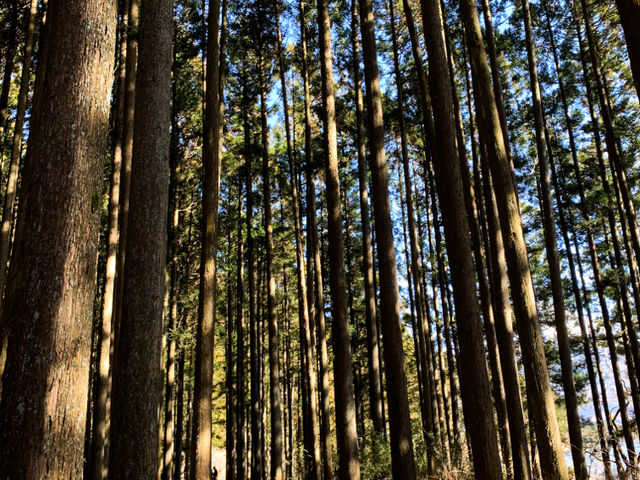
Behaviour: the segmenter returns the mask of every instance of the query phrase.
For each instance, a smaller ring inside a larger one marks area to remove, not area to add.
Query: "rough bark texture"
[[[404,349],[402,339],[400,320],[398,287],[393,228],[390,209],[388,169],[385,156],[383,115],[374,30],[373,2],[369,0],[359,0],[367,98],[368,130],[370,155],[369,162],[371,174],[373,203],[380,277],[380,305],[389,411],[391,456],[392,460],[392,472],[394,480],[412,480],[416,478],[416,472],[408,404]]]
[[[518,324],[528,394],[537,441],[540,450],[541,468],[545,479],[568,479],[568,474],[560,440],[553,393],[551,389],[540,329],[531,275],[517,198],[493,90],[476,7],[472,0],[463,0],[461,4],[463,21],[470,54],[478,121],[482,140],[487,150],[496,196],[515,313]]]
[[[334,383],[336,410],[336,430],[339,458],[339,478],[343,480],[358,480],[360,476],[360,468],[352,365],[351,342],[347,312],[344,258],[344,242],[342,230],[341,202],[338,166],[337,134],[332,60],[331,55],[331,27],[328,0],[318,0],[318,22],[320,41],[320,54],[324,116],[324,133],[327,206],[329,255],[330,287],[332,306],[332,325],[334,349]]]
[[[116,121],[114,145],[114,151],[109,198],[107,241],[107,257],[104,275],[104,289],[102,300],[101,325],[99,335],[98,360],[98,373],[96,393],[93,400],[93,433],[91,449],[90,467],[91,475],[94,480],[100,480],[107,476],[107,462],[105,458],[105,452],[108,448],[108,401],[110,386],[109,375],[111,360],[113,325],[113,314],[118,246],[119,205],[122,161],[122,139],[124,119],[126,58],[127,41],[126,27],[128,19],[128,2],[126,2],[121,27],[119,61]]]
[[[442,13],[439,0],[422,0],[423,21],[429,28],[425,30],[425,41],[430,60],[429,71],[430,89],[434,108],[436,137],[434,161],[439,202],[442,212],[457,317],[459,328],[466,333],[459,338],[461,357],[459,361],[459,371],[465,420],[472,447],[475,473],[478,478],[502,479],[502,470],[498,449],[497,434],[493,418],[492,402],[484,351],[482,327],[479,309],[470,239],[468,218],[464,198],[458,151],[456,146],[455,125],[448,66],[444,42]]]
[[[195,365],[193,415],[191,438],[191,454],[190,473],[191,478],[207,478],[211,471],[211,408],[213,365],[213,355],[216,289],[216,257],[218,232],[217,221],[220,170],[219,147],[219,48],[218,32],[219,26],[220,0],[215,0],[209,5],[205,105],[204,109],[203,178],[203,207],[201,226],[201,252],[199,298]]]
[[[142,3],[139,38],[140,54],[136,90],[146,93],[136,97],[131,182],[131,208],[129,212],[129,237],[132,241],[127,242],[120,333],[115,349],[114,373],[109,474],[113,478],[154,478],[158,472],[159,409],[161,404],[162,388],[161,350],[167,240],[167,221],[169,169],[171,78],[172,4],[170,0],[148,0]]]
[[[24,194],[18,215],[13,262],[9,272],[2,321],[11,325],[0,407],[0,478],[78,478],[82,476],[93,304],[95,288],[102,169],[107,138],[116,28],[116,1],[91,1],[84,2],[50,2],[48,43],[41,55],[42,67],[36,83],[36,106],[31,119],[31,133],[22,185]]]

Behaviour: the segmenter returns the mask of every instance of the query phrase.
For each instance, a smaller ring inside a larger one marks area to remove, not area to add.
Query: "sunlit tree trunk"
[[[82,457],[87,403],[92,317],[95,288],[102,173],[109,122],[109,105],[113,75],[116,28],[116,1],[88,1],[81,4],[52,4],[49,9],[48,43],[40,54],[42,71],[47,71],[47,79],[38,74],[22,188],[24,196],[19,209],[13,258],[2,311],[2,321],[10,330],[0,410],[0,476],[7,478],[81,478],[83,469]]]

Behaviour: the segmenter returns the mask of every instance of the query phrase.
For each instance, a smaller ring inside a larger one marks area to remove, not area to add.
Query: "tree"
[[[201,254],[198,317],[193,411],[194,411],[191,436],[194,445],[191,450],[190,474],[192,478],[207,478],[211,471],[211,399],[213,368],[214,325],[216,312],[216,256],[218,235],[217,216],[220,174],[219,143],[220,130],[219,125],[220,108],[219,103],[219,41],[218,37],[220,8],[220,0],[214,0],[209,6],[207,36],[206,96],[204,105],[203,146],[203,168],[202,177],[203,189],[201,235]]]
[[[102,164],[107,140],[109,103],[116,32],[116,1],[92,1],[81,4],[51,3],[48,8],[48,42],[41,54],[41,69],[36,82],[33,112],[13,254],[2,311],[2,321],[10,330],[0,409],[0,476],[7,478],[80,478],[84,461],[82,457],[87,396],[93,300],[95,285]]]
[[[127,242],[120,333],[115,348],[112,424],[108,474],[113,478],[131,476],[150,478],[158,474],[158,459],[159,412],[162,392],[161,352],[163,307],[167,245],[167,225],[170,131],[172,4],[170,0],[150,0],[141,5],[140,19],[138,72],[135,89],[146,94],[136,96],[132,163],[131,168],[131,191],[129,217],[129,241]]]
[[[533,285],[527,254],[518,202],[493,89],[476,8],[473,2],[465,0],[461,4],[461,12],[469,51],[474,85],[474,94],[481,139],[488,156],[505,250],[514,308],[521,342],[525,377],[537,442],[539,448],[542,471],[545,479],[567,479],[568,474],[561,446],[553,396],[550,385],[540,329]]]
[[[370,155],[369,166],[371,174],[372,190],[380,282],[380,304],[385,366],[389,408],[390,436],[393,475],[394,479],[412,480],[416,478],[416,473],[408,402],[404,350],[400,325],[397,271],[395,260],[395,249],[389,199],[388,174],[385,155],[383,114],[374,29],[373,5],[371,0],[359,0],[367,101],[368,133]]]
[[[318,27],[320,39],[320,57],[322,80],[322,92],[324,112],[324,147],[328,227],[328,243],[332,253],[329,258],[330,282],[330,289],[332,304],[332,322],[334,349],[334,384],[336,407],[336,431],[340,464],[339,469],[339,479],[344,480],[350,479],[359,480],[360,472],[352,366],[351,341],[347,313],[345,274],[344,269],[344,243],[342,231],[341,199],[338,166],[337,132],[335,110],[333,71],[331,55],[331,28],[328,0],[318,0]]]

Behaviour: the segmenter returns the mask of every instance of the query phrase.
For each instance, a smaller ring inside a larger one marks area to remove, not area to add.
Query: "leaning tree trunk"
[[[533,38],[532,23],[529,0],[522,0],[522,5],[528,62],[530,85],[532,97],[541,199],[545,246],[550,278],[554,310],[554,316],[561,366],[562,379],[574,470],[577,480],[585,480],[588,476],[584,454],[577,395],[573,375],[570,341],[568,332],[559,254],[556,239],[557,235],[552,202],[549,173],[549,162],[544,134],[544,116],[540,86],[538,76],[537,57]]]
[[[483,337],[470,239],[470,230],[464,198],[460,162],[456,145],[455,124],[452,101],[450,73],[445,49],[442,13],[439,0],[422,0],[423,21],[430,27],[424,33],[429,59],[429,77],[434,109],[436,136],[434,163],[438,193],[445,231],[445,237],[451,272],[456,311],[460,329],[466,333],[459,338],[461,356],[459,363],[459,370],[465,419],[472,446],[475,473],[478,478],[502,479],[502,470],[498,449],[497,434],[494,422],[491,396],[483,342]]]
[[[463,0],[462,5],[462,15],[471,61],[478,121],[482,140],[487,150],[496,197],[505,249],[514,307],[521,343],[523,360],[532,416],[539,448],[544,479],[568,479],[568,473],[562,449],[555,409],[554,395],[551,389],[538,318],[536,303],[517,197],[497,108],[475,3],[470,0]]]
[[[389,412],[392,471],[394,480],[412,480],[416,478],[416,471],[410,422],[405,359],[400,320],[398,285],[392,222],[390,209],[388,171],[385,155],[383,113],[374,29],[373,0],[359,0],[367,99],[368,129],[370,153],[369,160],[371,175],[375,225],[380,277],[380,304]]]
[[[112,409],[112,441],[110,445],[109,470],[113,478],[133,477],[140,478],[154,478],[158,470],[158,412],[162,395],[161,349],[167,238],[167,222],[170,136],[172,5],[169,0],[152,0],[142,4],[139,33],[140,51],[136,89],[146,93],[136,98],[131,181],[131,208],[129,212],[130,225],[124,274],[124,290],[119,340],[116,344]]]
[[[0,478],[82,478],[91,337],[103,165],[109,122],[109,110],[116,31],[116,2],[91,0],[83,3],[53,3],[49,8],[48,42],[41,54],[42,72],[46,70],[48,78],[38,75],[28,150],[23,179],[24,197],[19,209],[13,261],[9,274],[2,317],[10,332],[0,411]]]

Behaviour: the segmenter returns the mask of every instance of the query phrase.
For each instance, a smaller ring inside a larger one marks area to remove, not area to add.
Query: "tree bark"
[[[207,33],[207,46],[206,85],[204,113],[203,172],[203,192],[200,275],[195,367],[193,415],[191,439],[192,443],[190,471],[191,478],[207,478],[211,471],[211,394],[212,390],[214,330],[216,311],[216,259],[218,232],[217,219],[220,171],[219,144],[220,101],[219,94],[219,28],[220,0],[213,0],[209,7]]]
[[[374,27],[373,1],[369,0],[359,0],[367,101],[368,131],[370,152],[369,161],[371,176],[377,247],[380,277],[380,305],[389,411],[392,472],[394,480],[412,480],[416,478],[416,472],[409,412],[404,350],[400,322],[399,301],[394,239],[390,208],[387,164],[385,156],[383,116]]]
[[[140,54],[136,90],[144,91],[145,95],[136,97],[131,181],[130,237],[127,247],[124,275],[124,293],[122,302],[121,333],[116,344],[112,410],[112,439],[109,458],[109,474],[113,479],[128,476],[153,479],[158,473],[158,437],[159,425],[158,412],[162,395],[161,358],[162,322],[167,240],[167,218],[169,169],[171,82],[172,3],[168,0],[152,0],[143,4],[140,17]]]
[[[459,157],[456,142],[450,75],[444,41],[444,26],[439,0],[421,0],[423,20],[428,27],[424,33],[429,59],[429,79],[434,109],[436,136],[434,163],[438,193],[445,231],[445,237],[451,272],[457,319],[465,333],[459,340],[461,357],[459,363],[459,370],[465,419],[472,446],[475,475],[481,478],[502,479],[502,470],[498,449],[497,434],[493,418],[492,402],[486,363],[470,239],[467,211],[465,206]]]
[[[2,315],[4,324],[11,324],[0,412],[0,476],[7,478],[81,478],[83,469],[83,449],[88,387],[92,314],[95,288],[102,171],[107,137],[116,30],[116,1],[90,1],[72,4],[53,3],[49,8],[48,44],[42,53],[42,72],[47,71],[47,79],[38,74],[29,144],[23,179],[24,198],[19,208],[13,263],[10,269]]]
[[[465,0],[461,3],[463,20],[471,61],[478,121],[481,128],[481,137],[487,150],[497,201],[514,307],[521,343],[523,360],[532,416],[540,452],[542,472],[545,479],[568,479],[568,473],[561,446],[553,393],[551,389],[538,318],[535,297],[518,203],[494,94],[476,8],[472,1]]]
[[[332,325],[334,348],[334,382],[336,413],[336,432],[339,456],[339,479],[344,480],[359,480],[360,470],[352,364],[351,341],[347,313],[344,259],[344,246],[340,200],[340,190],[338,166],[337,135],[332,58],[331,57],[331,28],[328,0],[318,0],[318,25],[320,41],[320,56],[322,83],[325,159],[328,227],[328,241],[331,252],[329,256],[330,286],[332,305]]]

